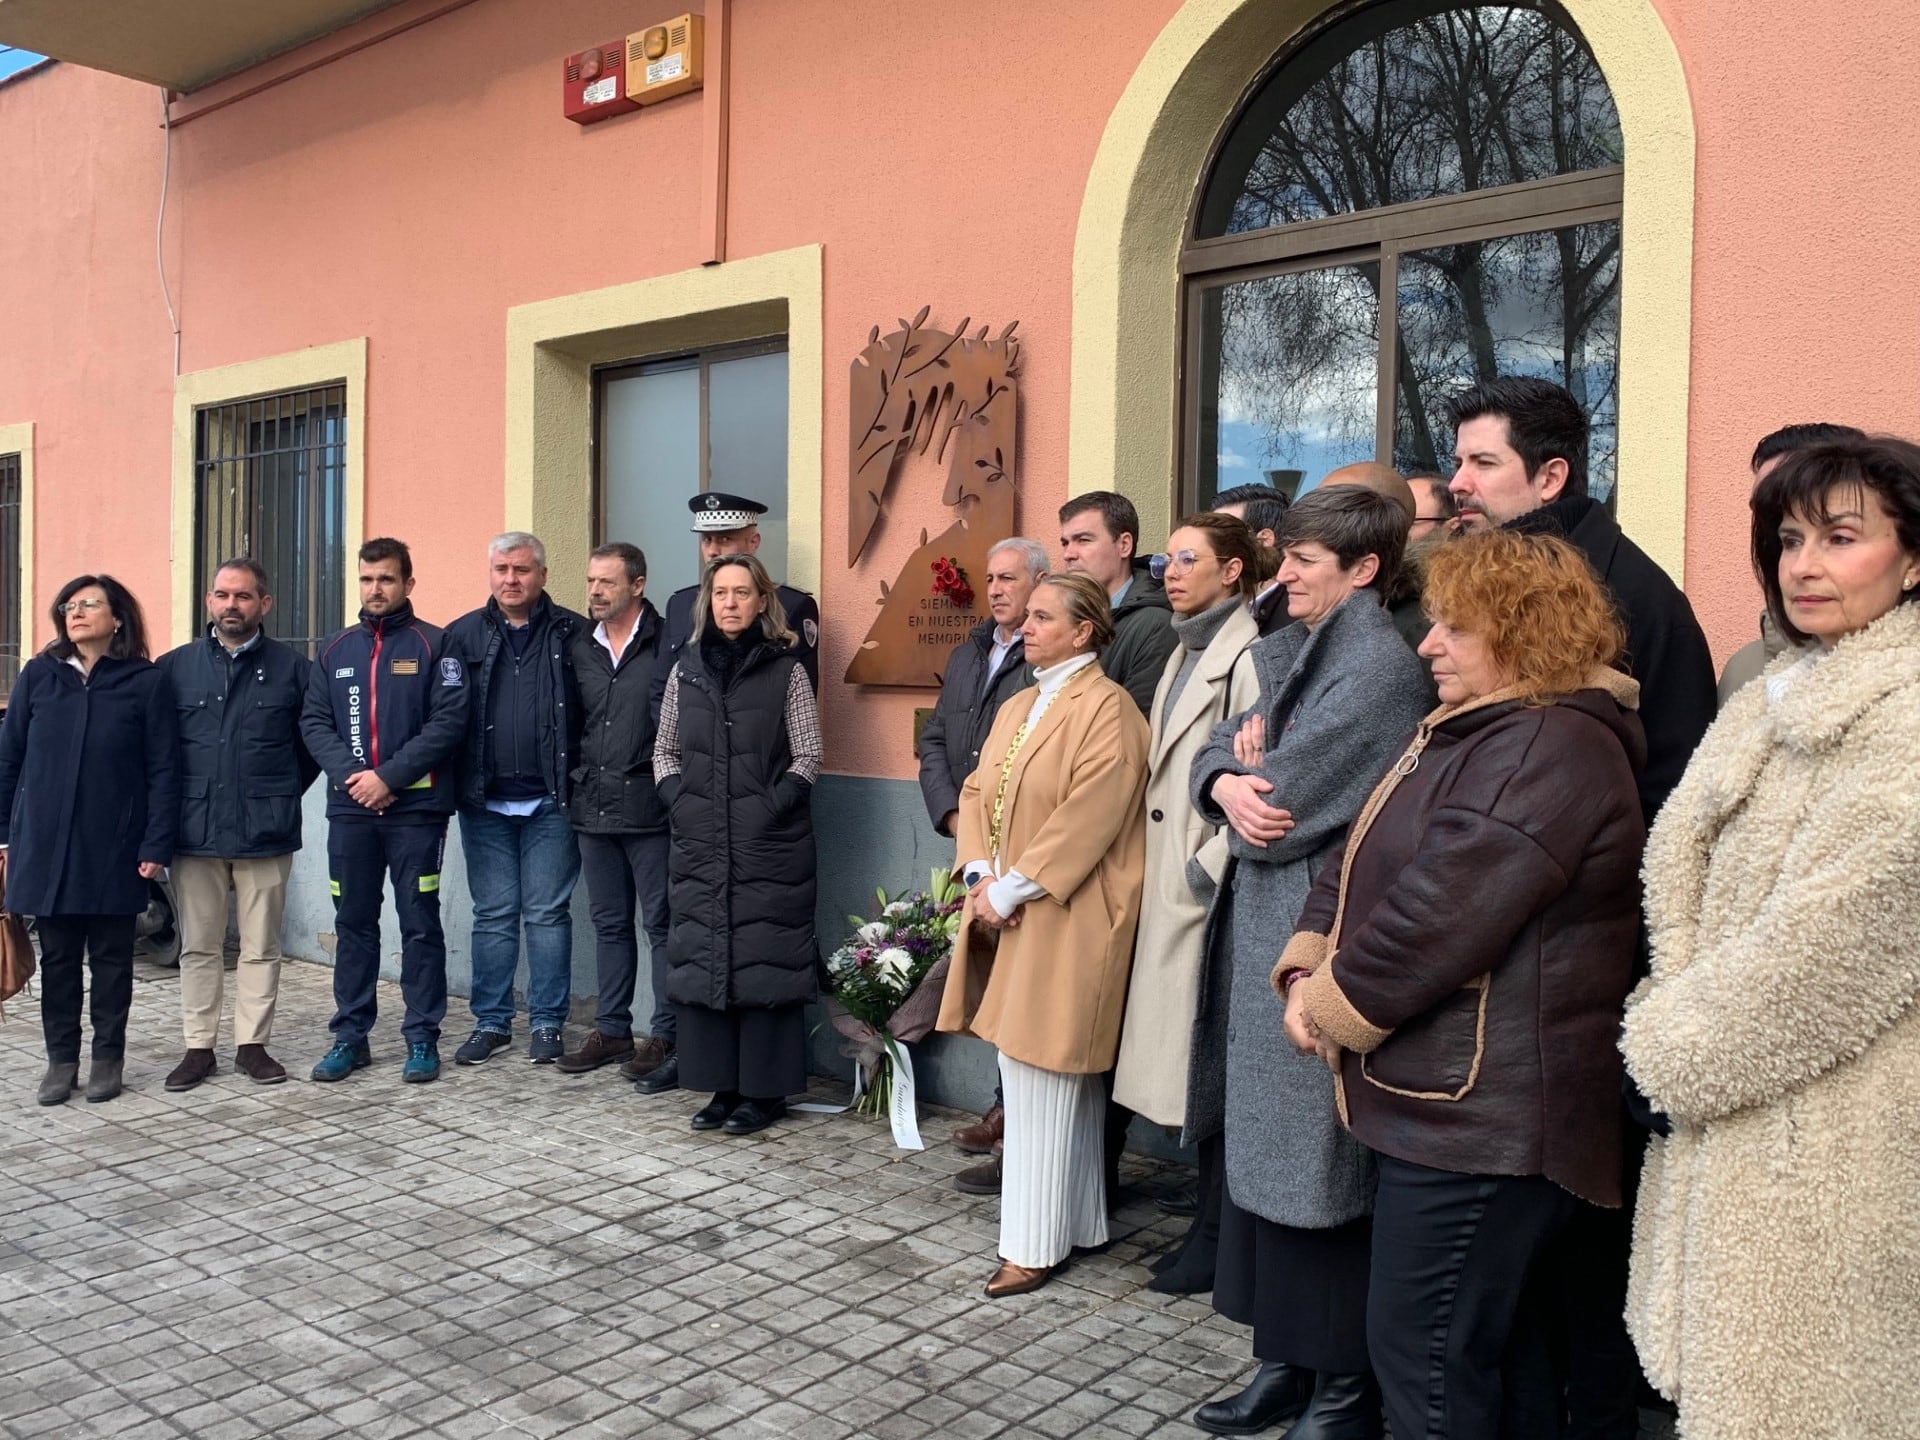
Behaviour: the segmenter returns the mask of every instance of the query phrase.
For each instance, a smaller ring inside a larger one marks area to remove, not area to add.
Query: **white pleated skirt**
[[[1065,1260],[1074,1248],[1104,1245],[1108,1239],[1106,1198],[1104,1191],[1104,1093],[1098,1075],[1059,1074],[999,1055],[1005,1116],[999,1257],[1028,1268],[1048,1268]]]

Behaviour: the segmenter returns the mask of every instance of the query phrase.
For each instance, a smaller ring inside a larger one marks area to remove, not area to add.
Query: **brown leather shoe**
[[[637,1081],[661,1066],[674,1051],[674,1044],[659,1037],[649,1036],[634,1043],[631,1057],[622,1064],[619,1072],[624,1079]]]
[[[237,1047],[234,1062],[236,1069],[255,1083],[265,1085],[283,1083],[287,1078],[287,1070],[270,1055],[263,1044],[245,1044]]]
[[[571,1074],[585,1073],[634,1054],[635,1044],[631,1037],[612,1037],[596,1030],[590,1032],[577,1050],[563,1054],[555,1065],[560,1072]]]
[[[1001,1143],[995,1142],[990,1160],[957,1173],[953,1182],[954,1188],[961,1193],[975,1195],[997,1195],[1001,1193],[1003,1177],[1003,1156]]]
[[[965,1154],[989,1155],[1004,1135],[1004,1110],[1000,1105],[994,1105],[986,1111],[981,1120],[971,1125],[955,1129],[951,1134],[952,1143]]]
[[[984,1292],[988,1298],[1001,1298],[1029,1293],[1043,1286],[1053,1275],[1058,1267],[1028,1268],[1004,1260],[986,1284]]]
[[[212,1048],[193,1048],[187,1050],[183,1059],[165,1079],[164,1090],[173,1093],[189,1091],[217,1072],[217,1059]]]

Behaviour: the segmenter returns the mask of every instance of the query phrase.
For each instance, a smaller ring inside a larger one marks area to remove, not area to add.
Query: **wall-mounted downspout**
[[[718,265],[726,260],[728,193],[730,54],[730,0],[708,0],[705,16],[706,65],[703,92],[703,154],[701,212],[702,265]]]

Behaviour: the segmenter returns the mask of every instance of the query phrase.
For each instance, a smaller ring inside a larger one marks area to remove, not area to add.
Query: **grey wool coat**
[[[1283,1031],[1284,1006],[1271,987],[1272,970],[1323,863],[1434,702],[1430,678],[1370,589],[1354,594],[1311,631],[1297,622],[1257,642],[1248,652],[1257,673],[1267,746],[1259,773],[1274,785],[1269,801],[1293,814],[1294,829],[1261,849],[1229,829],[1230,866],[1209,911],[1207,953],[1189,1074],[1189,1141],[1225,1128],[1227,1189],[1238,1206],[1275,1223],[1307,1229],[1331,1228],[1371,1212],[1375,1179],[1371,1154],[1340,1127],[1331,1070],[1318,1057],[1299,1055]],[[1234,758],[1233,739],[1245,715],[1218,724],[1192,765],[1192,800],[1205,818],[1226,820],[1210,791],[1221,775],[1253,773]]]

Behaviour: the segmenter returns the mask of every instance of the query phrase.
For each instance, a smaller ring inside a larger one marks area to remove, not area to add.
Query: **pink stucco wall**
[[[482,545],[501,526],[505,311],[514,305],[697,265],[701,100],[692,97],[582,131],[559,116],[555,60],[566,52],[664,17],[620,0],[483,1],[198,120],[175,132],[168,252],[188,371],[365,334],[369,341],[367,526],[415,543],[422,613],[444,619],[483,597]],[[1021,320],[1025,529],[1050,539],[1066,467],[1073,238],[1083,186],[1109,112],[1177,1],[907,8],[887,0],[842,0],[831,7],[763,0],[735,6],[730,250],[738,256],[821,242],[826,268],[824,610],[832,676],[865,631],[877,579],[891,577],[925,525],[946,523],[936,495],[910,486],[858,571],[844,568],[847,364],[872,326],[932,303],[936,319]],[[1911,431],[1920,378],[1920,293],[1905,274],[1905,223],[1920,185],[1909,162],[1920,140],[1920,35],[1895,0],[1862,0],[1840,24],[1810,30],[1801,5],[1659,0],[1685,63],[1699,132],[1687,586],[1722,656],[1747,638],[1758,599],[1744,562],[1745,454],[1758,434],[1785,421],[1824,417]],[[134,583],[158,619],[167,613],[171,343],[152,256],[162,148],[155,92],[134,83],[61,65],[0,89],[0,420],[38,423],[37,605],[76,570],[106,565]],[[910,695],[827,687],[830,769],[909,776]],[[649,546],[688,543],[672,515]],[[556,593],[577,603],[573,577],[554,577]]]

